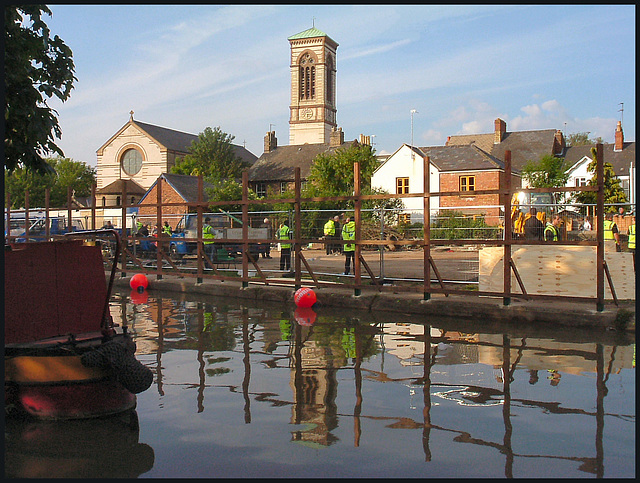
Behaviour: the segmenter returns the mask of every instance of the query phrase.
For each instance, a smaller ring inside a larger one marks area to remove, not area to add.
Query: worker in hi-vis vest
[[[605,216],[605,220],[603,225],[604,229],[605,251],[608,245],[610,249],[613,241],[615,243],[615,252],[620,252],[621,251],[619,230],[616,223],[613,220],[613,213],[607,213]]]
[[[276,234],[277,237],[280,241],[280,271],[291,271],[291,244],[290,240],[291,236],[291,231],[286,220],[280,225],[280,226]]]

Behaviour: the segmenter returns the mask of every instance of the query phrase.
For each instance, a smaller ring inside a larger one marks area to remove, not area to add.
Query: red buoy
[[[316,302],[317,298],[315,293],[312,289],[308,288],[299,288],[295,293],[294,298],[295,304],[299,307],[304,308],[308,308],[312,306]]]
[[[317,314],[311,308],[305,307],[298,307],[294,313],[294,317],[297,323],[302,326],[309,326],[313,325],[316,320]]]
[[[136,290],[132,290],[130,294],[130,298],[131,302],[137,305],[140,304],[146,304],[148,301],[148,292],[144,290],[140,291]]]
[[[148,286],[148,280],[145,274],[140,273],[133,276],[130,281],[130,287],[134,290],[140,291],[146,289]]]

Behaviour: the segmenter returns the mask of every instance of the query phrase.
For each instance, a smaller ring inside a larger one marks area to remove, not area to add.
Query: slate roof
[[[322,153],[333,154],[340,148],[348,148],[358,141],[351,141],[338,146],[332,146],[328,143],[306,144],[301,145],[279,146],[272,151],[267,153],[263,153],[253,166],[249,169],[249,181],[286,181],[290,182],[295,180],[295,168],[300,166],[300,171],[301,179],[305,179],[309,176],[311,167],[316,156]]]
[[[538,161],[542,156],[553,154],[554,141],[556,130],[552,129],[546,130],[521,131],[513,132],[506,132],[501,143],[494,145],[494,133],[465,135],[454,135],[449,138],[447,142],[447,146],[458,145],[467,145],[474,144],[481,149],[495,158],[503,160],[505,151],[511,150],[512,171],[521,171],[524,166],[529,160]]]
[[[134,120],[132,123],[136,125],[150,136],[168,149],[177,152],[188,154],[188,149],[194,141],[198,141],[198,135],[178,131],[171,129],[153,125]],[[253,165],[258,158],[244,147],[232,144],[235,154],[248,164],[249,166]]]
[[[605,163],[609,163],[613,166],[616,176],[629,176],[630,164],[636,160],[635,153],[635,142],[623,143],[623,147],[622,151],[614,151],[615,144],[603,144],[603,155]],[[591,159],[591,149],[595,144],[590,145],[568,147],[566,150],[565,159],[567,167],[572,167],[584,157],[587,156]]]
[[[121,194],[125,185],[127,194],[138,195],[144,195],[146,192],[146,190],[134,181],[127,179],[119,179],[96,191],[96,194]]]
[[[176,174],[164,173],[157,179],[164,179],[176,192],[179,195],[187,202],[194,202],[198,201],[198,177],[186,175]],[[207,188],[213,188],[213,185],[204,180],[203,181],[204,190],[203,195],[203,200],[208,202]],[[159,180],[156,180],[150,187],[140,201],[140,204],[145,199],[155,186]]]
[[[455,145],[453,146],[438,146],[424,147],[416,148],[425,155],[428,155],[431,163],[435,165],[440,172],[457,171],[480,170],[489,170],[504,169],[504,163],[499,159],[487,153],[475,145]]]

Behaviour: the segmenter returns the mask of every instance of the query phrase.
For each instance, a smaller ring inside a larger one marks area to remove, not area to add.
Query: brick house
[[[156,180],[147,191],[141,199],[138,206],[138,219],[144,224],[155,225],[157,217],[157,208],[154,206],[157,202],[157,195],[158,185],[162,184],[161,203],[173,203],[198,202],[198,177],[166,173],[162,173]],[[175,230],[177,223],[183,215],[196,209],[190,209],[186,206],[163,206],[162,215],[164,221],[168,221],[170,226]],[[204,181],[203,201],[208,201],[207,188],[212,188],[211,184]]]
[[[504,163],[474,145],[422,147],[412,147],[404,143],[397,151],[388,157],[386,161],[379,166],[373,174],[371,182],[372,186],[380,188],[392,193],[401,194],[420,193],[424,192],[424,158],[429,155],[430,165],[430,192],[487,190],[499,188],[500,179],[504,172]],[[469,215],[485,215],[488,224],[499,224],[500,202],[498,194],[470,194],[466,196],[436,196],[430,199],[432,214],[451,208]],[[423,220],[423,198],[404,198],[405,213],[401,214],[401,220],[419,222]],[[520,172],[512,171],[512,185],[520,186]]]

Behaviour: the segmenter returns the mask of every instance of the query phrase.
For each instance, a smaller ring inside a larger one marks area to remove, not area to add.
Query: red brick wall
[[[470,208],[466,209],[463,207],[498,205],[500,204],[500,198],[498,194],[479,194],[470,196],[458,195],[440,197],[440,206],[445,207],[460,207],[460,212],[471,214],[478,214],[483,213],[487,215],[485,220],[487,224],[494,225],[498,225],[501,221],[499,218],[500,208]],[[483,190],[498,189],[500,186],[500,178],[503,172],[495,171],[489,171],[485,172],[477,172],[468,174],[475,177],[475,190]],[[458,173],[444,173],[440,175],[440,191],[457,191],[460,189],[459,184],[460,176],[467,176],[466,174]],[[512,175],[511,186],[521,186],[520,178]]]
[[[151,190],[145,199],[139,206],[138,219],[145,224],[155,225],[157,217],[157,208],[154,206],[144,206],[157,203],[157,183]],[[174,230],[181,216],[188,212],[187,206],[162,206],[163,221],[168,221],[170,225]],[[158,180],[163,183],[162,188],[162,203],[184,203],[183,199],[168,183]]]

